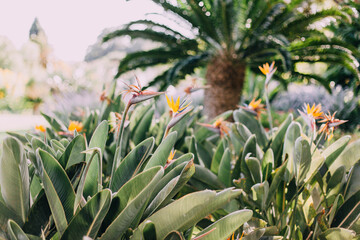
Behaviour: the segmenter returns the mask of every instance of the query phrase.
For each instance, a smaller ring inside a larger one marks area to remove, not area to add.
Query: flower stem
[[[126,116],[131,105],[131,103],[129,102],[126,107],[123,113],[121,121],[120,126],[118,129],[116,139],[116,150],[115,155],[113,161],[111,173],[110,177],[110,181],[109,186],[111,186],[112,180],[117,164],[118,161],[121,157],[122,140],[124,129],[124,125],[126,117]]]
[[[321,135],[320,135],[318,140],[311,155],[312,157],[315,152],[319,144],[323,137],[324,133],[323,131]]]
[[[268,118],[269,123],[270,127],[270,132],[272,135],[273,126],[272,122],[272,118],[270,104],[268,96],[268,87],[266,83],[265,88],[265,96],[267,108]]]
[[[296,211],[298,199],[299,196],[298,189],[299,191],[298,186],[296,186],[296,196],[295,201],[294,208],[291,220],[290,236],[290,240],[292,239],[293,232],[294,232],[296,217]]]
[[[162,142],[167,136],[170,131],[171,128],[169,128],[169,125],[167,125],[164,135],[161,141]]]

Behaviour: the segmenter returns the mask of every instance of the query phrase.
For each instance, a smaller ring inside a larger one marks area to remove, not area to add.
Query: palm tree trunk
[[[209,63],[207,68],[206,77],[207,83],[211,86],[205,90],[204,103],[205,109],[205,113],[210,119],[228,110],[236,109],[240,99],[244,81],[245,79],[245,71],[246,67],[245,63],[237,61],[228,57],[224,55],[216,55]]]

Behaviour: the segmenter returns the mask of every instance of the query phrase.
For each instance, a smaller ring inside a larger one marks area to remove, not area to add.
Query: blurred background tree
[[[141,38],[148,39],[160,43],[160,46],[150,50],[130,53],[120,61],[116,78],[126,72],[139,68],[144,68],[161,64],[166,65],[167,69],[152,81],[150,85],[157,85],[164,90],[169,84],[174,84],[198,68],[206,68],[205,79],[211,87],[206,89],[204,103],[207,115],[213,117],[226,110],[235,108],[239,102],[246,77],[246,70],[258,72],[257,66],[267,61],[275,61],[278,68],[275,78],[285,85],[290,81],[296,79],[314,79],[330,90],[329,81],[321,76],[302,72],[295,66],[297,62],[324,62],[341,65],[349,71],[355,78],[359,80],[358,63],[352,54],[359,55],[356,48],[334,37],[329,37],[317,28],[316,23],[329,17],[337,18],[344,22],[351,21],[350,15],[339,8],[330,8],[312,12],[308,1],[301,0],[291,1],[269,0],[265,1],[251,0],[201,0],[172,1],[152,0],[167,11],[165,24],[155,20],[145,19],[131,22],[104,37],[105,42],[120,36],[129,36],[134,39]]]
[[[352,13],[352,22],[335,22],[331,24],[328,28],[336,36],[345,42],[352,45],[360,51],[360,21],[359,16],[360,6],[360,2],[354,1],[348,1],[344,2],[339,0],[339,4],[348,8]],[[325,75],[326,78],[332,81],[337,85],[345,87],[353,88],[355,94],[358,94],[360,90],[360,83],[356,77],[348,70],[342,66],[330,66],[328,70]],[[357,57],[357,61],[359,61],[359,57]],[[359,70],[359,65],[357,67]]]

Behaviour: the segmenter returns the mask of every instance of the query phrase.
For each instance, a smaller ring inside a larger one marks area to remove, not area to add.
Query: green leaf
[[[200,182],[201,183],[205,186],[207,186],[204,188],[215,189],[222,189],[225,187],[224,185],[218,178],[215,174],[208,169],[199,165],[195,164],[195,173],[192,178],[191,181],[195,180]]]
[[[252,116],[240,109],[241,110],[238,110],[234,111],[233,116],[236,122],[242,123],[243,124],[249,129],[251,133],[255,134],[259,144],[261,147],[265,147],[268,141],[268,138],[266,133],[264,129],[260,123]]]
[[[252,216],[252,211],[250,210],[239,210],[229,214],[212,224],[196,235],[198,237],[202,235],[205,235],[200,239],[202,240],[206,240],[225,239],[229,236],[236,230],[241,227],[244,223],[250,220]]]
[[[53,117],[51,117],[43,113],[40,114],[43,116],[53,129],[53,130],[57,132],[61,132],[66,131],[66,128],[60,121]]]
[[[85,165],[85,169],[86,170],[82,171],[82,175],[79,183],[78,186],[74,203],[74,215],[76,212],[78,207],[81,203],[81,201],[83,197],[83,193],[85,181],[87,175],[92,162],[93,162],[96,156],[97,156],[99,160],[99,165],[101,169],[102,165],[102,156],[101,149],[94,147],[96,148],[89,149],[82,153],[92,154],[91,155],[89,162]],[[100,191],[102,188],[102,171],[98,171],[98,179],[100,179],[98,185],[97,191]]]
[[[360,191],[360,161],[358,161],[351,169],[349,174],[348,177],[346,189],[345,188],[344,194],[345,200],[349,199],[351,197],[359,191]]]
[[[170,232],[164,239],[165,240],[184,240],[184,239],[181,233],[177,231],[172,231],[174,232]]]
[[[325,158],[324,156],[321,152],[316,149],[312,156],[311,162],[310,163],[310,167],[306,175],[306,177],[304,180],[304,182],[307,182],[316,175],[318,174],[320,175],[319,169],[322,164],[323,166],[324,160],[325,162]],[[320,177],[321,179],[321,176]]]
[[[136,131],[136,129],[139,125],[142,119],[143,117],[144,119],[145,114],[151,109],[152,105],[150,104],[148,105],[136,105],[136,106],[130,117],[129,122],[130,131],[132,132]]]
[[[254,201],[258,204],[261,210],[265,210],[266,208],[266,199],[268,198],[269,192],[269,184],[266,180],[265,182],[256,184],[251,187],[252,193],[252,197]]]
[[[287,165],[287,169],[286,169],[284,178],[286,182],[289,182],[294,176],[294,159],[295,142],[301,135],[301,126],[300,124],[296,122],[292,122],[289,126],[286,132],[285,137],[283,151],[282,158],[283,162],[286,158],[288,158]]]
[[[30,204],[30,184],[28,168],[24,148],[20,141],[12,137],[8,137],[4,139],[2,146],[2,155],[0,159],[0,184],[2,197],[7,207],[11,210],[16,213],[16,219],[20,217],[21,221],[19,224],[23,224],[25,221],[29,210]]]
[[[319,235],[319,239],[322,240],[340,240],[338,239],[345,240],[350,240],[354,238],[355,237],[355,233],[354,231],[342,228],[331,228]]]
[[[157,193],[157,195],[152,199],[150,203],[144,212],[143,216],[141,217],[147,217],[157,210],[156,209],[160,207],[160,206],[164,201],[168,197],[175,187],[178,182],[180,177],[178,176],[174,178],[173,178],[169,181],[167,183],[159,192],[155,191],[152,193]]]
[[[358,220],[360,216],[360,201],[359,203],[360,195],[360,191],[356,193],[344,202],[341,206],[336,213],[332,226],[336,226],[348,228],[349,227],[356,222],[357,218]]]
[[[139,144],[122,160],[119,166],[116,170],[114,174],[113,179],[111,183],[110,189],[115,192],[121,187],[132,177],[137,173],[141,166],[147,158],[151,153],[154,146],[155,139],[152,136]]]
[[[264,155],[261,165],[263,178],[263,181],[268,180],[271,175],[271,174],[273,167],[275,167],[274,157],[273,150],[270,148],[269,148]]]
[[[152,156],[147,163],[144,169],[145,170],[149,169],[155,166],[164,166],[173,147],[174,146],[177,139],[177,133],[175,132],[171,132],[163,141],[158,147]]]
[[[6,132],[7,134],[11,136],[16,138],[17,139],[23,144],[26,145],[24,144],[28,143],[28,141],[24,135],[14,132]]]
[[[33,136],[31,139],[31,145],[33,149],[33,150],[35,153],[37,149],[40,148],[47,151],[53,156],[55,157],[56,155],[55,151],[50,147],[46,144],[45,144],[43,140],[42,140],[37,137]]]
[[[136,145],[137,144],[144,140],[151,124],[154,113],[154,109],[150,109],[150,110],[145,113],[145,114],[141,119],[133,134],[133,141]]]
[[[225,151],[220,163],[218,175],[219,180],[227,187],[230,187],[232,182],[231,176],[231,153],[228,147]]]
[[[65,150],[65,148],[59,141],[55,139],[51,139],[50,142],[51,147],[55,150],[53,151],[57,151],[55,152],[60,151],[62,154]]]
[[[36,198],[35,202],[33,203],[31,207],[26,221],[23,227],[23,229],[26,233],[36,235],[40,235],[42,229],[45,229],[46,224],[48,224],[51,213],[50,207],[45,194],[44,189],[42,189]]]
[[[279,128],[274,137],[270,147],[273,150],[275,162],[277,164],[276,166],[282,165],[281,164],[281,150],[283,146],[284,138],[285,135],[288,128],[290,124],[293,120],[293,115],[291,114],[289,114],[285,121],[281,124]]]
[[[337,157],[334,163],[330,166],[329,170],[332,174],[339,166],[343,165],[346,167],[346,171],[348,171],[359,159],[360,161],[360,150],[359,152],[360,146],[360,139],[357,140],[349,144],[343,151],[340,156]],[[342,140],[343,142],[346,138]]]
[[[181,232],[186,230],[195,224],[200,220],[212,212],[228,203],[232,199],[240,195],[241,191],[226,189],[218,193],[207,190],[189,194],[177,200],[156,212],[147,219],[145,219],[151,221],[154,223],[156,231],[156,235],[158,239],[162,239],[169,233],[173,231],[179,231]],[[133,239],[139,239],[144,228],[144,220],[134,232]]]
[[[52,157],[49,153],[41,149],[37,149],[37,157],[40,158],[43,166],[41,174],[41,178],[43,183],[45,192],[52,214],[56,227],[60,234],[61,235],[65,230],[67,226],[69,220],[72,218],[75,198],[75,193],[70,181],[64,170],[56,159]]]
[[[259,159],[259,155],[257,149],[257,144],[256,140],[257,140],[255,135],[251,135],[250,138],[248,138],[246,142],[242,153],[240,165],[241,171],[245,176],[247,178],[245,183],[247,192],[250,190],[251,186],[255,184],[254,180],[253,182],[253,177],[246,163],[246,158],[253,157],[258,157]]]
[[[165,171],[165,175],[167,174],[173,169],[179,165],[185,162],[188,162],[194,159],[194,155],[191,153],[187,153],[183,155],[178,158],[173,160],[166,168]]]
[[[199,157],[198,150],[198,145],[196,140],[194,136],[191,136],[190,138],[188,149],[190,150],[188,151],[194,154],[194,162],[199,165],[204,167],[205,165],[201,158]]]
[[[331,208],[329,216],[329,225],[333,224],[332,223],[334,218],[337,211],[344,202],[344,199],[342,195],[340,193],[335,199],[335,200],[332,207]]]
[[[29,240],[29,239],[26,234],[25,234],[21,228],[15,221],[11,220],[9,220],[8,223],[8,232],[11,240]]]
[[[335,190],[340,190],[345,180],[345,174],[346,176],[345,167],[343,166],[339,167],[330,178],[326,187],[326,190],[327,196],[331,195],[330,192],[331,189],[332,191],[335,187],[337,189]],[[335,195],[339,194],[339,191],[336,191]]]
[[[108,189],[106,189],[101,191],[94,195],[78,213],[74,216],[61,238],[62,239],[81,239],[85,236],[95,239],[100,228],[101,224],[107,213],[110,207],[111,199],[111,191]]]
[[[158,239],[156,237],[156,233],[155,226],[151,221],[147,221],[146,223],[145,221],[145,225],[143,231],[143,236],[142,236],[144,240],[154,240]]]
[[[134,177],[123,186],[113,198],[109,213],[104,222],[107,227],[105,233],[101,236],[101,240],[114,239],[120,238],[128,228],[132,227],[133,221],[138,221],[145,206],[155,186],[162,177],[164,172],[162,167],[158,166],[147,170]]]
[[[295,173],[296,185],[299,186],[303,183],[310,168],[311,160],[311,152],[309,142],[301,137],[300,137],[296,140],[295,144],[294,155],[293,157],[295,169]]]
[[[88,196],[92,196],[97,193],[98,185],[99,181],[98,177],[99,167],[99,160],[97,155],[94,160],[91,164],[89,168],[89,170],[85,180],[84,194],[85,200]],[[105,147],[108,135],[109,128],[108,126],[108,122],[104,119],[99,125],[94,132],[89,144],[88,148],[91,149],[97,147],[101,149],[101,153],[105,153]],[[88,164],[91,157],[92,156],[88,155],[87,154],[86,159],[87,164]]]
[[[147,208],[144,213],[144,217],[151,215],[154,211],[160,208],[170,202],[170,201],[181,189],[188,181],[192,177],[195,172],[195,166],[192,159],[191,161],[182,163],[176,167],[162,178],[156,186],[154,190],[150,199],[151,202]]]
[[[286,160],[283,164],[283,165],[279,167],[279,168],[275,170],[275,176],[274,176],[269,189],[269,193],[266,200],[266,206],[268,206],[271,202],[273,197],[277,191],[280,184],[283,179],[283,175],[284,175],[287,164]]]
[[[224,153],[224,140],[221,140],[218,145],[213,156],[210,169],[214,174],[218,174],[220,163],[222,159],[222,157]]]
[[[16,212],[15,212],[7,207],[4,202],[0,201],[0,237],[1,235],[1,231],[6,232],[7,224],[8,220],[11,219],[15,221],[20,224],[22,223],[22,218],[21,220],[20,216],[17,216]]]
[[[85,154],[81,153],[86,149],[86,145],[84,137],[82,135],[78,135],[72,140],[66,148],[64,152],[61,156],[59,160],[59,162],[64,169],[66,170],[70,167],[81,162],[85,161]]]
[[[343,136],[343,137],[339,139],[328,147],[323,151],[323,154],[325,158],[325,166],[329,169],[331,174],[333,174],[336,169],[340,166],[336,160],[341,153],[342,153],[346,146],[349,141],[350,141],[351,137],[349,136]],[[335,168],[331,168],[331,167],[335,160]],[[324,177],[325,174],[324,171],[320,170],[320,171]]]
[[[253,182],[256,183],[260,183],[262,180],[262,173],[261,169],[260,162],[257,158],[253,157],[246,157],[245,160],[245,162],[247,166],[251,177]]]

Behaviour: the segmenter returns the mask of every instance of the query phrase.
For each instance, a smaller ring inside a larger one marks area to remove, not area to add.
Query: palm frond
[[[301,49],[303,49],[309,47],[327,48],[332,47],[332,48],[341,49],[350,53],[359,58],[360,54],[360,53],[358,49],[352,45],[340,40],[335,38],[329,39],[322,38],[316,37],[311,37],[313,38],[309,38],[304,41],[297,41],[292,42],[289,48],[289,51],[295,51]]]
[[[166,79],[168,83],[170,83],[174,84],[175,81],[180,72],[182,73],[181,75],[193,73],[194,69],[204,64],[200,64],[202,63],[200,62],[209,57],[209,53],[206,52],[202,54],[194,56],[190,56],[179,61],[171,68],[169,70],[166,76]]]
[[[306,62],[311,63],[322,62],[331,64],[340,65],[344,67],[350,71],[356,78],[359,82],[360,78],[360,74],[357,66],[352,62],[350,62],[346,59],[342,58],[337,55],[333,56],[334,55],[325,55],[323,56],[320,55],[316,56],[296,56],[293,60],[294,63],[299,62]]]
[[[168,63],[175,59],[180,58],[186,56],[182,49],[176,48],[172,49],[162,48],[152,49],[154,50],[136,52],[128,54],[125,58],[121,60],[118,67],[118,71],[115,77],[116,78],[122,74],[128,71],[136,69],[136,68],[145,67]]]
[[[178,40],[175,36],[161,32],[154,31],[149,29],[139,30],[121,29],[115,31],[108,34],[103,38],[103,42],[105,42],[117,37],[125,36],[129,36],[132,38],[140,38],[147,39],[158,42],[170,44],[175,46]]]
[[[295,71],[292,74],[292,76],[297,78],[298,79],[302,81],[305,79],[313,79],[323,86],[330,94],[331,92],[331,90],[329,82],[327,79],[315,74],[306,74]]]
[[[344,12],[334,8],[330,8],[332,9],[327,9],[317,12],[313,14],[306,15],[302,14],[297,14],[292,18],[290,18],[282,24],[281,28],[281,32],[289,34],[290,33],[294,33],[300,35],[302,31],[307,29],[309,26],[311,24],[326,17],[332,17],[339,18],[344,21],[350,21],[351,23],[351,17],[347,14]]]
[[[198,26],[197,25],[197,22],[185,7],[181,8],[174,5],[163,0],[151,0],[155,3],[161,6],[165,10],[169,11],[176,15],[185,20],[189,23],[194,27]]]
[[[279,4],[275,4],[268,13],[266,17],[261,24],[256,30],[257,33],[262,33],[271,30],[271,28],[273,24],[277,17],[283,14],[287,9],[285,4],[283,3],[277,3]]]
[[[205,35],[213,40],[218,43],[221,43],[221,40],[216,30],[217,29],[215,23],[214,18],[218,17],[216,16],[213,17],[211,14],[207,14],[210,13],[206,8],[205,6],[201,7],[199,6],[202,4],[198,4],[202,1],[196,0],[186,0],[186,1],[191,9],[194,16],[197,20],[197,23],[200,35]]]
[[[163,32],[169,32],[174,36],[179,36],[184,39],[188,39],[188,38],[178,31],[177,31],[170,27],[163,24],[162,24],[149,20],[142,19],[140,20],[133,21],[125,25],[124,24],[124,28],[130,29],[132,26],[140,24],[139,25],[145,26],[148,28],[158,27],[158,28],[162,29]]]

